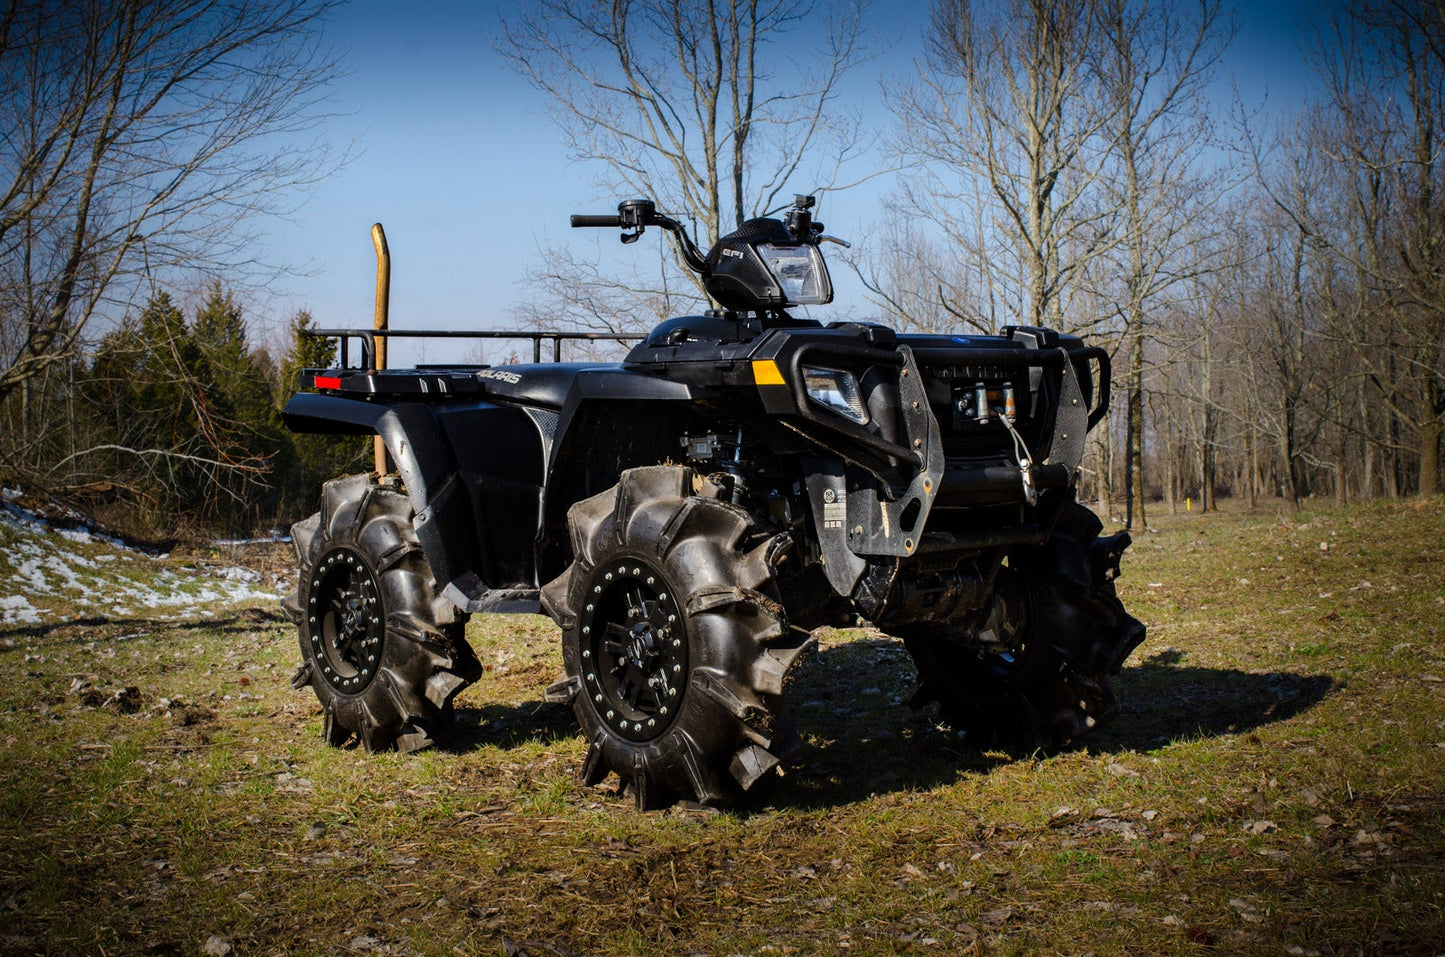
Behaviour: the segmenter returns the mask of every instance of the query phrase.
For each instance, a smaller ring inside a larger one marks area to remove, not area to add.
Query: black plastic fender
[[[679,454],[679,439],[708,390],[662,376],[665,364],[644,371],[626,367],[586,369],[578,374],[560,413],[548,464],[537,553],[538,579],[545,583],[565,571],[572,560],[572,544],[567,529],[567,512],[571,505],[614,486],[625,469],[663,463]]]
[[[489,590],[535,586],[533,551],[545,451],[537,423],[523,409],[478,400],[434,406],[410,401],[392,405],[315,393],[299,393],[290,400],[282,413],[285,424],[295,433],[380,435],[409,496],[417,537],[438,581],[450,587],[452,599],[469,612]],[[518,519],[530,531],[518,537],[511,529],[492,529],[497,520],[509,524]]]

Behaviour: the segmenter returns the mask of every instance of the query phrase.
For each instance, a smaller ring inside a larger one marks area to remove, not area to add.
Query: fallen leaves
[[[1229,906],[1235,910],[1239,918],[1246,923],[1257,924],[1263,923],[1265,919],[1251,903],[1239,898],[1235,898],[1228,901]]]
[[[81,707],[89,709],[108,709],[124,714],[134,714],[140,710],[142,702],[141,692],[137,686],[129,685],[106,692],[101,691],[88,679],[74,678],[66,692],[68,696],[77,700]]]

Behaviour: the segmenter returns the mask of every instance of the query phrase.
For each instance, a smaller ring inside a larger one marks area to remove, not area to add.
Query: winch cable
[[[1023,491],[1027,504],[1031,506],[1036,505],[1038,500],[1038,493],[1033,474],[1033,463],[1025,443],[1011,421],[1006,416],[1000,415],[996,419],[1001,422],[1010,434],[1013,440],[1015,455],[1020,472]]]

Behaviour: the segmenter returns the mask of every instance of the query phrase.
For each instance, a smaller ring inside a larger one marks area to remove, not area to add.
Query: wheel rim
[[[683,619],[675,596],[660,571],[642,559],[613,560],[594,570],[580,624],[580,653],[585,692],[598,714],[613,731],[632,741],[648,741],[662,734],[673,721],[680,709],[688,676],[688,651]]]
[[[364,690],[375,677],[381,660],[385,617],[374,575],[362,556],[350,547],[340,546],[327,551],[312,569],[308,607],[307,632],[313,656],[324,680],[339,692],[354,694]]]

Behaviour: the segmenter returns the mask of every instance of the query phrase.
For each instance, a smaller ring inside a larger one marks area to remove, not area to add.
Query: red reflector
[[[341,379],[338,377],[316,376],[314,379],[314,386],[319,389],[341,389]]]

